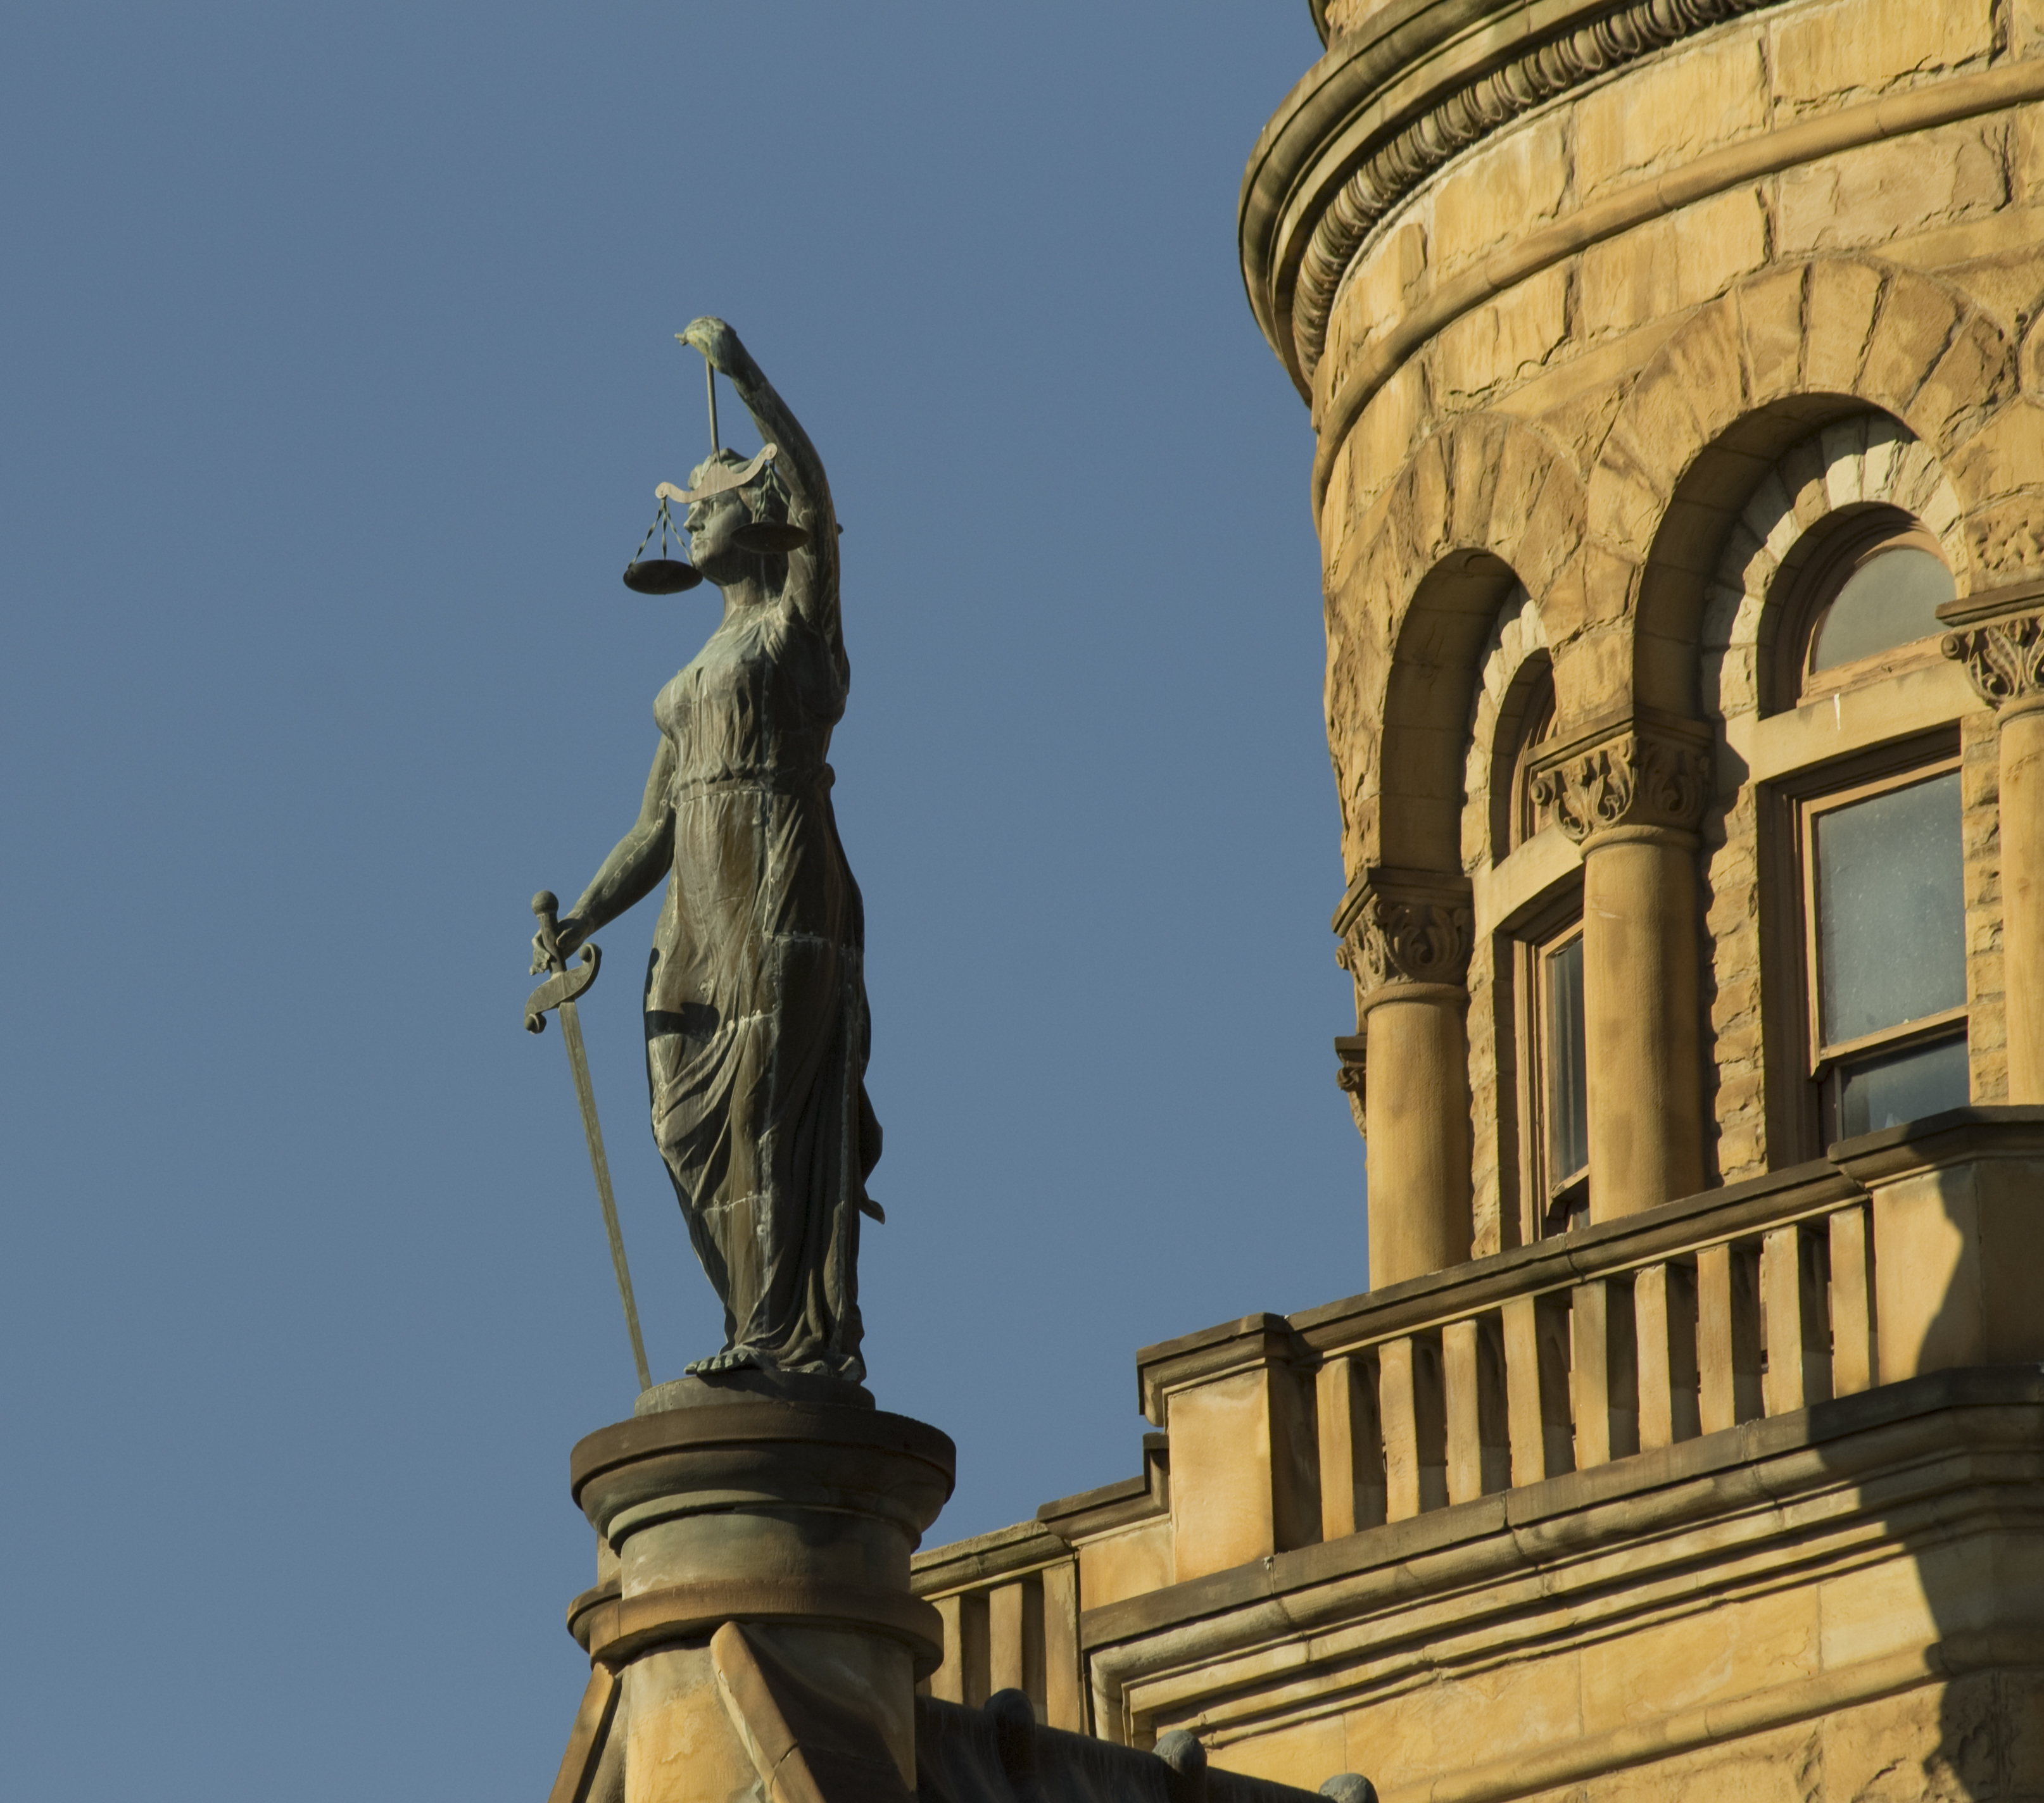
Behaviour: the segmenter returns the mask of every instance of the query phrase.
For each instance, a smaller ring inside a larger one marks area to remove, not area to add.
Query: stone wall
[[[1334,297],[1319,358],[1302,370],[1315,409],[1327,645],[1326,714],[1350,882],[1377,865],[1430,867],[1443,808],[1454,808],[1465,872],[1484,861],[1471,824],[1486,808],[1485,699],[1500,675],[1488,646],[1444,650],[1440,574],[1472,553],[1498,561],[1531,594],[1532,628],[1551,653],[1562,726],[1647,707],[1733,731],[1751,710],[1752,646],[1734,649],[1725,585],[1755,604],[1784,547],[1756,548],[1852,496],[1888,499],[1940,535],[1964,596],[2044,569],[2037,521],[2044,501],[2044,7],[1971,0],[1812,0],[1765,6],[1625,65],[1503,125],[1420,182],[1370,231]],[[1759,1003],[1753,799],[1732,786],[1705,819],[1700,912],[1708,938],[1707,1179],[1728,1181],[1767,1167],[1766,1082]],[[2002,1095],[1992,718],[1976,700],[1965,710],[1969,923],[1975,1099]],[[1491,950],[1480,922],[1468,984],[1477,1253],[1514,1243],[1499,1152],[1505,1085]],[[1442,796],[1423,739],[1453,722],[1466,755],[1463,793]],[[1873,423],[1874,449],[1828,449],[1812,429],[1827,417]],[[1370,34],[1367,7],[1327,15],[1337,52]],[[1420,720],[1398,672],[1423,666],[1440,717]],[[1800,439],[1795,470],[1769,474]]]

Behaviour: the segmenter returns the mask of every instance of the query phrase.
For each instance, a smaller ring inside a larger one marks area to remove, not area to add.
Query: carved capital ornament
[[[1336,917],[1336,930],[1343,935],[1336,961],[1350,971],[1366,993],[1394,983],[1461,985],[1466,976],[1473,940],[1473,915],[1466,880],[1427,873],[1398,873],[1375,869]]]
[[[1537,763],[1529,778],[1529,795],[1543,815],[1557,821],[1570,839],[1580,843],[1593,834],[1632,826],[1692,831],[1700,822],[1710,793],[1712,758],[1705,745],[1686,736],[1632,720],[1589,742],[1577,741],[1557,749]]]
[[[2031,614],[1996,621],[1946,635],[1940,643],[1945,658],[1961,663],[1973,688],[1984,700],[1997,708],[2044,701],[2044,616]]]

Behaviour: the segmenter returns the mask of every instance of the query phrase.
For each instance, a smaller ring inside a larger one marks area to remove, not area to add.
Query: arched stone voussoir
[[[1540,604],[1543,588],[1567,564],[1581,539],[1584,515],[1582,483],[1565,451],[1541,432],[1503,416],[1479,412],[1461,416],[1420,444],[1381,493],[1370,550],[1354,562],[1352,578],[1341,584],[1330,605],[1363,611],[1385,620],[1396,643],[1411,603],[1424,582],[1443,562],[1460,553],[1484,552],[1511,566]]]
[[[1742,428],[1757,415],[1781,418],[1807,401],[1811,425],[1825,412],[1869,405],[1892,413],[1940,454],[1978,432],[2017,389],[2016,349],[1996,324],[1958,290],[1916,270],[1854,256],[1820,258],[1754,272],[1685,323],[1646,363],[1622,406],[1587,484],[1591,535],[1612,552],[1644,565],[1664,538],[1672,511],[1719,497],[1700,492],[1698,467],[1708,458],[1734,482],[1742,451],[1756,466],[1779,451],[1778,443],[1742,446]]]
[[[1502,416],[1479,413],[1462,416],[1427,439],[1385,486],[1374,544],[1330,596],[1330,720],[1377,722],[1383,736],[1381,757],[1365,758],[1358,747],[1334,744],[1352,864],[1387,862],[1417,869],[1459,869],[1462,761],[1483,650],[1514,580],[1527,586],[1535,609],[1576,555],[1583,536],[1583,487],[1566,452],[1539,432]]]

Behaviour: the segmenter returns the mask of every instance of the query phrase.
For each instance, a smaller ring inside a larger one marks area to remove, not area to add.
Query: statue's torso
[[[718,1019],[758,1003],[771,940],[792,934],[856,943],[857,895],[839,847],[828,801],[830,735],[844,704],[844,685],[828,644],[787,607],[769,604],[731,617],[655,699],[655,721],[676,752],[668,799],[674,823],[674,872],[658,926],[647,1007],[694,1017],[706,1004]]]

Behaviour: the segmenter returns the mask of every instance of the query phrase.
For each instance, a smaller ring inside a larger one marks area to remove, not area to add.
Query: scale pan
[[[738,528],[733,534],[733,540],[740,549],[756,554],[785,554],[807,543],[809,535],[805,529],[790,524],[760,520]]]
[[[702,579],[700,571],[685,562],[667,558],[633,562],[628,566],[622,577],[626,586],[637,593],[650,595],[665,595],[684,592],[697,585]]]

